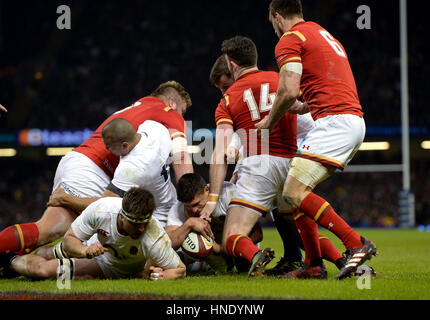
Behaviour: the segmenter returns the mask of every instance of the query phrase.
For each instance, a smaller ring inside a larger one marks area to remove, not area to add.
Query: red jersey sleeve
[[[229,103],[229,96],[227,93],[221,100],[215,112],[215,118],[216,126],[220,125],[221,124],[228,124],[233,125],[233,120],[231,116],[227,107]]]
[[[307,40],[306,39],[301,32],[297,31],[290,31],[292,32],[287,32],[283,35],[278,43],[275,48],[275,56],[279,69],[286,63],[291,62],[301,62],[301,56],[303,47],[303,43]]]

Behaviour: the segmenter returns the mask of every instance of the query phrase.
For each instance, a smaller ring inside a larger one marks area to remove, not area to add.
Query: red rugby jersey
[[[276,96],[279,78],[279,74],[275,72],[257,70],[246,74],[237,79],[233,85],[229,88],[217,108],[215,114],[216,125],[227,123],[233,125],[234,130],[239,134],[242,144],[246,150],[245,155],[249,156],[257,154],[266,153],[268,143],[255,136],[255,125],[269,113]],[[269,141],[268,150],[270,155],[281,157],[290,158],[295,155],[297,148],[296,142],[297,128],[297,115],[286,113],[277,124],[269,137]]]
[[[356,85],[346,52],[344,48],[339,41],[334,38],[330,33],[316,23],[308,21],[298,23],[282,36],[275,49],[275,55],[279,68],[289,62],[301,62],[303,66],[303,73],[301,79],[301,90],[303,100],[307,102],[314,120],[328,115],[339,114],[353,114],[362,117],[363,115],[357,92]]]
[[[119,158],[106,149],[101,134],[103,128],[107,123],[116,118],[122,118],[131,122],[136,130],[145,120],[152,120],[163,124],[169,131],[172,139],[179,136],[185,137],[186,128],[184,119],[179,113],[164,104],[162,100],[156,97],[150,96],[140,99],[132,105],[116,112],[106,119],[87,140],[74,150],[87,156],[93,161],[107,174],[112,178],[115,170],[119,162]]]

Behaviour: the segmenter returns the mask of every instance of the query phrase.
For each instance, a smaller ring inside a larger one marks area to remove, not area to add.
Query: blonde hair
[[[172,98],[178,103],[178,98],[185,100],[188,109],[192,104],[191,98],[189,94],[185,89],[179,82],[172,80],[168,81],[161,84],[152,92],[150,96],[156,96],[158,97],[163,96],[168,98]]]

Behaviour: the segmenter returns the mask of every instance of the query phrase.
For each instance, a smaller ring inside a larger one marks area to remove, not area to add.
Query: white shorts
[[[109,176],[90,159],[81,153],[73,151],[71,151],[64,156],[60,161],[55,174],[53,187],[53,191],[60,187],[64,188],[66,192],[75,196],[84,198],[101,197],[103,194],[110,181]]]
[[[315,121],[315,127],[309,131],[298,147],[297,156],[333,166],[341,170],[343,170],[351,160],[361,145],[364,139],[366,129],[364,119],[358,116],[349,114],[341,114],[337,115],[330,115],[319,119]]]
[[[251,210],[263,217],[274,208],[278,206],[278,200],[282,192],[283,188],[288,172],[289,161],[292,159],[266,155],[258,155],[244,158],[238,168],[238,179],[236,183],[236,188],[233,194],[232,200],[230,202],[229,207],[240,206]]]

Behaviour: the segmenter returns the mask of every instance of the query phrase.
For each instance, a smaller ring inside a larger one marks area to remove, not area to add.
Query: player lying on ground
[[[169,81],[159,85],[152,94],[139,100],[132,105],[117,112],[106,119],[86,141],[62,158],[56,170],[52,192],[61,187],[69,194],[85,198],[101,197],[112,178],[120,158],[107,150],[102,140],[101,132],[105,124],[116,118],[128,119],[136,130],[146,120],[151,120],[161,123],[169,130],[173,146],[173,161],[172,165],[177,179],[185,173],[194,171],[188,154],[185,149],[186,142],[185,137],[185,124],[183,116],[187,108],[191,106],[191,101],[190,97],[181,84],[175,81]],[[21,253],[30,252],[36,248],[53,241],[64,235],[73,221],[85,207],[75,211],[64,207],[53,207],[49,206],[37,222],[18,224],[5,228],[0,234],[0,253],[21,251]]]
[[[38,279],[53,279],[60,278],[68,280],[98,278],[121,278],[146,277],[151,280],[174,279],[185,277],[186,269],[176,252],[172,249],[170,239],[159,223],[152,215],[155,208],[154,198],[151,193],[141,188],[131,188],[122,199],[117,197],[105,197],[91,204],[82,213],[71,225],[62,242],[56,245],[54,251],[57,259],[47,260],[37,255],[31,254],[19,256],[11,254],[1,254],[0,259],[3,265],[20,275]],[[149,268],[147,263],[150,258],[151,264]]]
[[[229,182],[224,182],[221,191],[216,207],[210,219],[205,220],[200,217],[200,213],[206,204],[210,199],[209,188],[204,179],[198,173],[184,174],[178,182],[177,187],[178,201],[172,208],[169,214],[166,229],[171,239],[173,248],[178,251],[183,258],[187,267],[187,271],[195,271],[206,270],[210,268],[220,272],[232,271],[235,265],[237,271],[242,272],[249,270],[249,264],[246,260],[238,258],[233,260],[228,256],[223,255],[219,244],[222,240],[222,234],[226,213],[236,185]],[[195,262],[187,257],[180,248],[186,237],[191,231],[199,233],[206,237],[211,237],[215,239],[213,246],[213,254],[206,259],[204,263]],[[256,223],[250,234],[250,238],[256,244],[262,241],[262,232],[260,224]],[[218,258],[213,256],[218,254]]]

